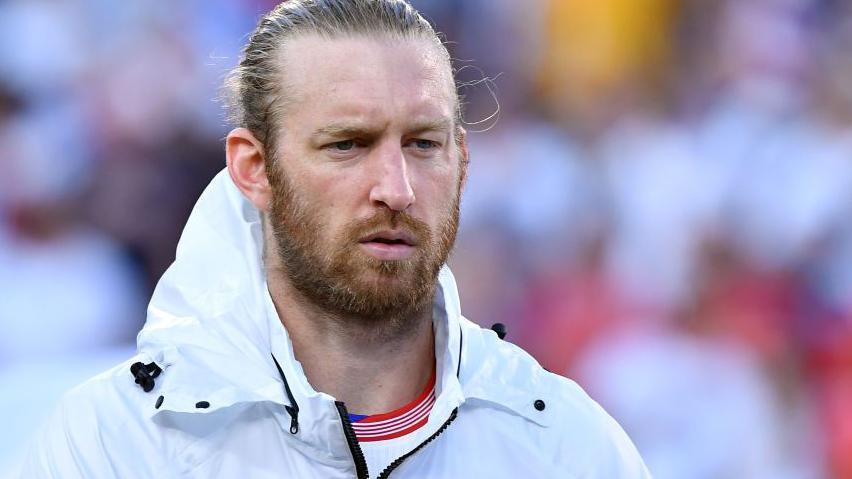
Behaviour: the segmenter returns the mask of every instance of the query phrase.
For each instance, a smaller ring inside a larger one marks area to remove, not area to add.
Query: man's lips
[[[359,242],[366,253],[378,259],[385,260],[402,260],[410,258],[414,253],[416,248],[417,242],[413,235],[405,231],[397,230],[386,230],[363,237]]]
[[[417,246],[417,242],[413,235],[403,230],[385,230],[371,234],[359,240],[360,243],[376,243],[394,245]]]

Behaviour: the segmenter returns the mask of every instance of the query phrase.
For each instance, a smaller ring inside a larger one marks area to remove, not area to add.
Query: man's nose
[[[370,201],[374,204],[384,205],[395,211],[405,211],[414,203],[415,197],[409,175],[407,162],[401,146],[397,145],[384,145],[375,151],[377,167],[374,171],[376,176],[370,195]]]

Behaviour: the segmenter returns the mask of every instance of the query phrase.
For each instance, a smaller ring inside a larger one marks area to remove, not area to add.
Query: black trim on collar
[[[460,322],[459,325],[459,334],[460,332],[459,339],[459,350],[457,368],[457,378],[460,378],[460,371],[462,359],[463,332],[462,327]]]
[[[284,384],[286,394],[287,394],[290,405],[285,406],[285,409],[291,417],[290,433],[296,435],[299,430],[298,418],[299,408],[292,393],[285,375],[279,363],[272,352],[271,355],[281,378]]]

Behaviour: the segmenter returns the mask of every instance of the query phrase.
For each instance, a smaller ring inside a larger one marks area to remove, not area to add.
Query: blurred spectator
[[[39,356],[84,351],[131,340],[140,322],[143,304],[136,275],[120,248],[112,239],[80,222],[80,198],[88,182],[84,148],[76,143],[77,136],[72,129],[57,126],[67,121],[74,125],[74,111],[64,111],[61,107],[49,112],[35,111],[19,98],[20,109],[0,118],[0,144],[4,145],[2,192],[0,210],[3,214],[0,229],[0,289],[0,323],[5,333],[0,340],[0,364]]]
[[[589,352],[579,367],[580,379],[608,410],[619,419],[633,439],[656,478],[708,478],[821,478],[808,461],[814,457],[813,431],[793,411],[781,415],[780,407],[758,365],[745,348],[720,338],[696,336],[640,323],[617,335],[612,335]],[[795,435],[795,444],[787,450],[783,433]]]
[[[594,132],[631,106],[641,104],[646,96],[653,96],[665,86],[668,62],[672,53],[669,32],[679,4],[674,0],[651,0],[640,2],[629,0],[602,0],[591,2],[580,0],[546,0],[544,9],[542,51],[539,60],[539,88],[542,96],[546,99],[549,113],[566,125],[583,132]]]

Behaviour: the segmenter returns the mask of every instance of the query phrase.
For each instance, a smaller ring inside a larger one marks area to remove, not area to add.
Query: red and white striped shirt
[[[364,416],[350,414],[350,418],[355,433],[359,442],[381,441],[400,437],[415,431],[427,423],[430,412],[435,401],[435,376],[434,372],[423,391],[415,400],[400,408],[387,413]]]

